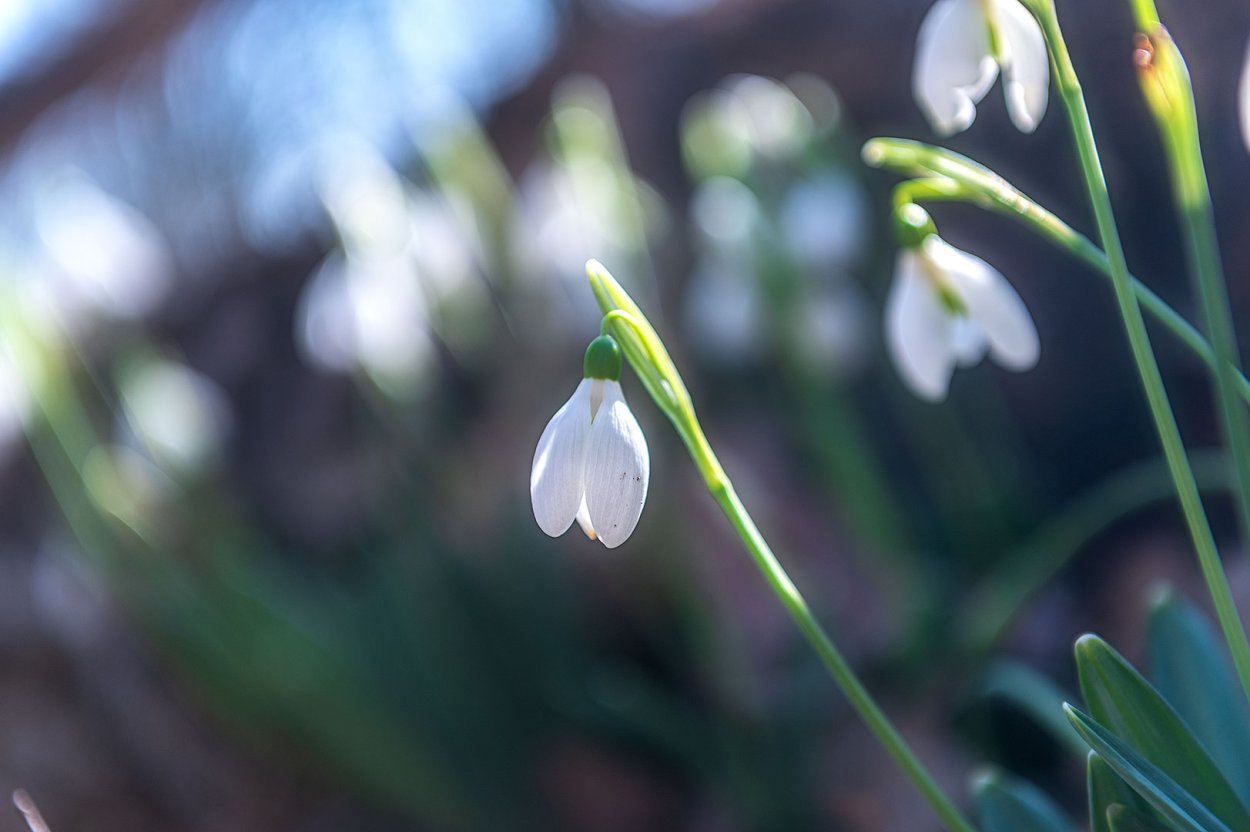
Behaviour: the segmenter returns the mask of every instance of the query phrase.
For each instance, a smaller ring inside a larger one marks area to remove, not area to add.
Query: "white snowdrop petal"
[[[545,533],[554,537],[561,535],[572,525],[583,499],[583,472],[591,425],[590,394],[592,380],[584,379],[567,402],[552,418],[541,435],[535,454],[531,474],[531,499],[536,522]]]
[[[986,94],[997,76],[998,66],[990,52],[989,29],[979,0],[938,0],[927,14],[918,34],[917,49],[913,70],[913,95],[936,131],[948,135],[967,129],[975,119],[975,106]]]
[[[892,360],[907,386],[922,398],[937,402],[945,397],[957,358],[951,338],[950,318],[929,278],[923,274],[919,252],[906,249],[899,254],[893,284],[887,301],[885,323],[887,344]]]
[[[997,13],[998,33],[1003,42],[1004,60],[1004,86],[1009,116],[1017,128],[1026,133],[1033,132],[1041,120],[1047,108],[1049,83],[1049,60],[1043,34],[1035,18],[1016,0],[993,0]]]
[[[583,495],[576,517],[576,521],[588,539],[593,541],[598,539],[597,534],[591,522],[588,509]]]
[[[1022,371],[1034,367],[1040,355],[1040,345],[1036,328],[1024,303],[1005,277],[985,261],[957,249],[933,237],[926,245],[926,251],[946,274],[956,292],[967,307],[971,317],[988,341],[991,356],[997,363],[1011,370]]]
[[[989,348],[986,335],[976,321],[966,316],[947,314],[948,338],[957,367],[971,367],[980,362],[985,356]]]
[[[594,420],[587,445],[586,462],[584,478],[586,504],[591,521],[600,541],[608,548],[614,548],[624,542],[636,527],[645,503],[649,480],[649,452],[640,427],[624,400],[619,383],[608,380],[605,384],[604,400]]]
[[[1248,48],[1240,83],[1240,117],[1243,139],[1250,149],[1250,48]]]

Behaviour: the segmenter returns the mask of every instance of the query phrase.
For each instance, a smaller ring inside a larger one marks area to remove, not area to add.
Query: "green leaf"
[[[1113,804],[1106,809],[1106,821],[1111,832],[1173,832],[1172,828],[1165,823],[1122,804]]]
[[[1250,710],[1233,673],[1223,645],[1204,615],[1169,588],[1160,594],[1153,606],[1149,617],[1148,648],[1153,679],[1160,693],[1178,712],[1218,765],[1242,801],[1250,806]]]
[[[976,778],[973,788],[974,798],[983,832],[1071,832],[1073,825],[1062,812],[1044,793],[1028,782],[1007,776],[997,771],[990,771]]]
[[[1154,808],[1181,832],[1231,832],[1233,831],[1197,799],[1125,742],[1095,720],[1069,704],[1065,704],[1064,709],[1075,728],[1106,763]],[[1239,824],[1235,828],[1239,830],[1250,828]]]
[[[1108,809],[1115,805],[1126,806],[1148,815],[1152,812],[1147,803],[1095,752],[1090,751],[1087,763],[1087,785],[1091,832],[1112,832],[1108,816]]]
[[[1250,815],[1208,753],[1176,712],[1143,677],[1114,650],[1097,636],[1087,635],[1077,640],[1075,651],[1081,688],[1093,719],[1124,741],[1146,760],[1205,806],[1228,827],[1250,831]]]

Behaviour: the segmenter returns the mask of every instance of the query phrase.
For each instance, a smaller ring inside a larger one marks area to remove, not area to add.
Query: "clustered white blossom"
[[[981,259],[953,247],[938,237],[930,218],[919,206],[909,205],[897,212],[902,241],[884,317],[888,352],[907,386],[923,399],[935,401],[945,398],[955,368],[977,364],[988,354],[999,366],[1020,372],[1036,365],[1040,350],[1037,332],[1026,306],[1002,274]],[[1017,0],[937,0],[926,16],[919,32],[913,74],[913,91],[919,105],[936,131],[945,136],[969,128],[976,117],[976,107],[1002,72],[1008,115],[1019,130],[1033,132],[1046,111],[1049,85],[1049,61],[1044,37],[1036,18]]]
[[[1023,372],[1037,364],[1040,351],[1038,333],[1024,302],[1003,275],[987,263],[942,241],[926,211],[911,203],[896,211],[901,245],[885,312],[887,350],[908,388],[931,402],[945,398],[955,368],[977,364],[987,356],[1006,369]],[[612,549],[625,541],[637,525],[646,497],[649,478],[649,457],[645,439],[620,390],[620,347],[603,335],[588,348],[583,381],[547,425],[539,441],[531,471],[531,496],[535,519],[546,534],[559,537],[576,521],[589,537]],[[1017,0],[936,0],[919,31],[913,75],[913,93],[936,132],[947,135],[967,129],[975,120],[976,108],[1001,72],[1009,117],[1018,129],[1032,133],[1046,112],[1049,83],[1049,61],[1043,33],[1034,16]],[[1243,79],[1243,125],[1250,143],[1250,55]]]

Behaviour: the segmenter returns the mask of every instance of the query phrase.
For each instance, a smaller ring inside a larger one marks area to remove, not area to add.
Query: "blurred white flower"
[[[714,176],[697,185],[691,198],[691,218],[703,241],[719,252],[734,257],[750,257],[760,242],[761,236],[768,233],[765,211],[756,194],[744,182],[730,177]]]
[[[740,177],[746,175],[752,164],[759,159],[776,161],[790,159],[798,155],[811,139],[817,127],[811,112],[789,87],[775,80],[760,76],[743,74],[729,77],[716,88],[693,96],[685,107],[681,122],[682,151],[688,168],[698,179],[716,176]]]
[[[811,114],[790,88],[773,79],[755,75],[738,75],[728,80],[726,87],[735,100],[745,121],[746,133],[755,151],[763,155],[778,158],[791,156],[799,152],[811,138],[813,127]]]
[[[459,218],[472,215],[467,209],[458,214],[445,196],[428,191],[414,190],[408,196],[408,215],[413,261],[432,307],[464,301],[483,303],[489,300],[485,284],[480,275],[479,263],[482,258],[479,239],[475,229],[468,233]]]
[[[472,365],[482,358],[494,342],[493,316],[485,313],[491,301],[484,264],[488,261],[472,207],[456,192],[411,189],[408,195],[408,209],[410,229],[410,258],[426,300],[429,330],[463,365]]]
[[[334,372],[365,371],[390,394],[404,396],[415,392],[425,379],[433,358],[433,343],[428,332],[425,300],[410,260],[406,256],[379,260],[366,260],[337,253],[330,255],[304,289],[297,308],[297,341],[304,355],[315,366]]]
[[[230,426],[230,411],[226,395],[214,381],[185,365],[164,358],[144,362],[126,371],[122,377],[120,387],[122,403],[131,427],[151,455],[165,470],[176,473],[194,472],[208,462],[220,446]]]
[[[54,291],[57,308],[72,326],[81,306],[119,319],[128,320],[141,319],[155,310],[167,294],[173,274],[173,259],[165,240],[152,222],[135,208],[107,193],[79,171],[66,171],[52,178],[36,197],[34,208],[35,223],[49,262],[51,275],[66,292]]]
[[[548,423],[538,443],[531,472],[531,500],[536,522],[548,536],[561,536],[576,520],[590,539],[597,539],[609,548],[616,548],[633,533],[645,504],[649,480],[649,453],[642,431],[624,399],[618,380],[586,377]]]
[[[795,183],[788,188],[780,206],[779,226],[789,251],[806,267],[822,271],[854,265],[861,256],[869,237],[869,208],[867,196],[859,182],[844,169],[830,168]]]
[[[574,184],[572,175],[568,170],[546,161],[537,161],[527,169],[521,181],[514,225],[514,243],[518,256],[535,274],[552,274],[571,283],[584,280],[580,265],[599,245],[612,252],[622,248],[622,241],[613,238],[612,204],[615,199],[615,187],[610,168],[605,165],[582,167],[585,181],[580,188]],[[590,204],[583,204],[578,195],[591,197]]]
[[[975,119],[976,105],[984,98],[1001,69],[1010,119],[1023,132],[1033,132],[1048,107],[1049,64],[1044,37],[1036,20],[1017,0],[938,0],[929,11],[919,31],[913,74],[913,95],[936,131],[945,136],[967,129]]]
[[[6,459],[22,437],[25,426],[31,413],[33,402],[29,385],[31,381],[24,376],[24,372],[32,372],[34,368],[19,366],[8,349],[0,349],[0,460]]]
[[[318,183],[319,192],[341,242],[341,249],[329,255],[303,290],[297,311],[297,340],[303,354],[315,366],[334,372],[363,371],[389,395],[404,398],[417,393],[423,385],[433,364],[435,316],[429,298],[445,303],[471,278],[475,262],[451,216],[439,198],[418,190],[400,175],[374,147],[359,139],[345,140],[328,147]]]
[[[864,367],[870,357],[872,336],[872,309],[857,284],[849,280],[826,287],[817,287],[805,295],[793,324],[801,336],[793,340],[807,361],[836,377],[849,377]]]
[[[325,150],[326,157],[318,182],[318,189],[324,205],[332,218],[345,250],[354,256],[371,257],[392,256],[406,248],[410,239],[409,217],[404,182],[380,153],[361,139],[345,140]]]
[[[760,359],[765,350],[767,335],[766,306],[750,262],[713,254],[701,257],[690,277],[683,312],[683,321],[691,344],[703,360],[725,367],[754,362]]]
[[[649,247],[662,241],[669,230],[667,201],[632,172],[607,89],[601,81],[585,76],[574,76],[559,83],[553,93],[549,156],[541,156],[529,165],[520,180],[518,195],[513,205],[509,246],[519,272],[541,296],[554,335],[562,330],[583,333],[587,322],[598,320],[597,306],[586,292],[582,264],[592,257],[633,264],[642,275],[651,278]]]
[[[980,259],[951,246],[932,233],[917,246],[904,248],[899,254],[893,284],[887,301],[885,322],[887,342],[891,357],[906,384],[920,397],[933,401],[944,399],[955,367],[976,365],[988,352],[996,363],[1015,372],[1031,369],[1039,359],[1039,338],[1031,316],[1015,290],[998,271]]]

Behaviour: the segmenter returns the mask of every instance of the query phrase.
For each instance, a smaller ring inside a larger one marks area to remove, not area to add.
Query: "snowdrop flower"
[[[551,537],[561,536],[576,520],[588,537],[612,549],[624,542],[637,526],[646,498],[649,480],[649,452],[641,430],[623,397],[619,381],[621,358],[619,345],[609,336],[600,336],[592,342],[586,353],[584,378],[568,401],[551,419],[538,442],[531,473],[531,495],[534,514],[540,528]]]
[[[919,31],[913,74],[913,94],[935,130],[945,136],[967,129],[975,120],[976,106],[987,93],[1002,69],[1007,105],[1011,121],[1023,132],[1033,132],[1043,116],[1048,102],[1049,65],[1044,36],[1035,18],[1016,0],[937,0],[927,15]]]
[[[908,387],[925,400],[938,401],[945,397],[955,367],[975,365],[988,353],[997,364],[1013,371],[1030,370],[1039,358],[1039,337],[1029,313],[1017,293],[998,271],[978,258],[953,247],[938,237],[929,215],[914,204],[900,211],[900,230],[903,241],[886,307],[885,327],[889,354]]]

